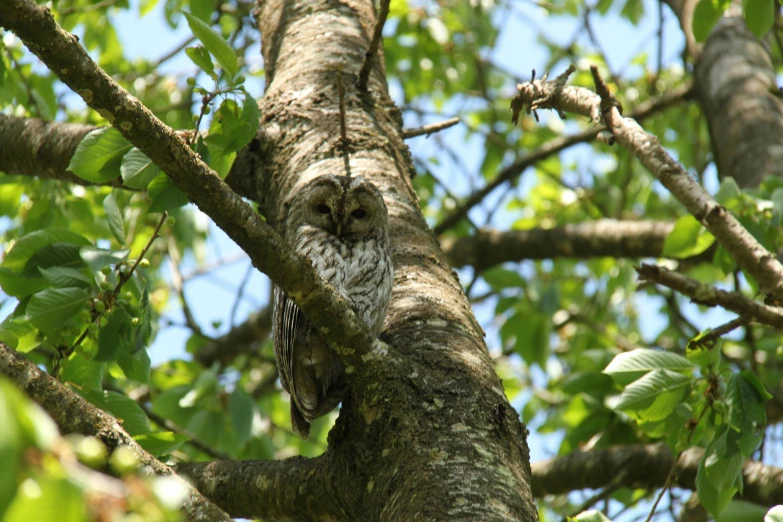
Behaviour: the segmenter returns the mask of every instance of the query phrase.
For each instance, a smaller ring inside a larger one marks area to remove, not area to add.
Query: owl
[[[309,259],[316,270],[350,305],[374,336],[381,331],[391,296],[393,277],[393,267],[390,251],[390,234],[387,210],[380,192],[373,184],[358,177],[326,175],[318,177],[304,185],[291,201],[283,231],[285,241],[295,250]],[[309,436],[310,422],[336,408],[345,393],[345,379],[342,365],[316,329],[287,295],[276,287],[273,320],[273,340],[280,381],[291,397],[290,410],[293,431],[305,438]]]

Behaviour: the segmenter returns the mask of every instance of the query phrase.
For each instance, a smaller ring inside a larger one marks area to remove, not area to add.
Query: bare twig
[[[390,9],[390,0],[380,0],[380,8],[372,39],[365,56],[359,76],[357,84],[359,92],[366,92],[370,72],[374,62],[381,41],[383,29]]]
[[[172,235],[167,236],[168,251],[170,260],[172,283],[179,296],[185,319],[187,325],[194,333],[206,337],[194,317],[185,296],[183,279],[179,268],[180,256],[176,243]]]
[[[339,101],[340,131],[341,133],[341,145],[346,176],[351,177],[349,151],[349,144],[347,134],[346,114],[345,103],[345,89],[341,70],[337,70],[335,74],[337,86]]]
[[[602,127],[594,127],[570,136],[564,136],[550,141],[539,148],[518,159],[513,163],[499,172],[497,176],[484,187],[467,197],[463,203],[434,228],[435,234],[439,235],[457,224],[475,206],[483,201],[485,197],[499,186],[518,177],[529,167],[576,144],[587,142],[596,138],[606,128]],[[639,105],[631,114],[636,120],[641,120],[660,111],[680,103],[691,95],[691,87],[680,87],[659,98],[654,99]]]
[[[460,123],[461,119],[458,117],[454,117],[441,122],[425,125],[417,128],[407,129],[403,129],[402,134],[403,139],[407,139],[424,135],[428,136],[434,133],[444,130]]]
[[[693,340],[689,343],[689,347],[706,347],[711,348],[719,338],[729,333],[737,328],[748,325],[751,321],[745,317],[738,317],[724,324]],[[753,354],[750,361],[755,361],[755,354]]]
[[[783,330],[783,308],[776,307],[753,301],[738,292],[731,292],[719,289],[656,265],[645,264],[635,268],[641,280],[648,280],[672,289],[691,298],[693,302],[708,306],[719,306],[732,311],[747,319],[752,319],[759,323]]]

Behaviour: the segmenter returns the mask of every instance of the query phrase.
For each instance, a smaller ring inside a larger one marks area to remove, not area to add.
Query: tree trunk
[[[367,92],[359,92],[355,85],[377,20],[371,0],[344,2],[271,0],[260,3],[256,13],[263,40],[268,90],[260,104],[262,115],[259,149],[254,162],[257,197],[270,222],[279,224],[287,202],[301,184],[321,174],[345,174],[340,136],[340,115],[336,71],[342,71],[351,174],[368,178],[381,189],[390,213],[395,271],[394,294],[381,339],[388,344],[355,368],[349,368],[351,386],[329,440],[329,449],[322,458],[329,477],[323,511],[309,513],[312,520],[538,520],[530,489],[530,469],[525,427],[507,400],[464,292],[424,221],[410,180],[413,170],[408,151],[401,138],[401,114],[389,98],[380,53],[374,57]]]

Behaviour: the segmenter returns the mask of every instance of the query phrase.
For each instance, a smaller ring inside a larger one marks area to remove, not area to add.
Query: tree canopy
[[[0,376],[0,520],[80,520],[380,519],[504,520],[649,520],[783,521],[783,444],[783,100],[777,81],[783,71],[783,36],[779,4],[771,0],[734,2],[712,0],[396,1],[93,0],[2,0],[0,18]],[[344,160],[383,189],[392,220],[396,280],[386,331],[373,340],[350,309],[277,234],[287,201],[306,178],[342,169]],[[350,370],[353,393],[340,410],[316,421],[307,441],[293,434],[270,340],[273,283],[291,294]]]

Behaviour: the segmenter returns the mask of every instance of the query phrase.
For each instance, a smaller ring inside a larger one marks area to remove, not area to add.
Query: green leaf
[[[716,342],[714,341],[708,346],[702,346],[700,340],[712,331],[711,328],[701,332],[688,343],[686,350],[686,357],[690,362],[704,370],[709,369],[716,372],[720,363],[722,351],[722,338]],[[701,373],[707,373],[706,370]]]
[[[505,288],[518,287],[525,287],[526,283],[525,279],[517,272],[499,267],[495,267],[482,273],[482,276],[487,283],[495,290],[500,290]]]
[[[132,147],[118,131],[112,127],[104,127],[88,133],[79,144],[67,168],[80,178],[96,183],[104,183],[112,180],[120,176],[120,169],[121,159]]]
[[[732,375],[727,385],[726,392],[726,400],[729,407],[729,422],[732,427],[742,432],[753,432],[766,424],[766,414],[763,401],[771,397],[755,375],[747,371],[741,373]],[[759,387],[764,393],[759,393]]]
[[[715,489],[722,490],[734,485],[740,477],[744,458],[736,443],[739,437],[737,433],[724,425],[716,435],[705,451],[704,458],[704,469],[707,479]]]
[[[26,316],[36,327],[47,332],[55,332],[82,309],[86,306],[90,295],[87,290],[80,288],[58,288],[44,290],[35,294],[31,297],[26,309]]]
[[[109,412],[122,422],[123,427],[132,436],[147,434],[151,432],[149,421],[145,413],[137,403],[123,394],[112,391],[102,391],[96,390],[84,393],[85,397],[96,406]]]
[[[130,188],[144,190],[154,178],[161,173],[161,169],[141,151],[134,147],[123,157],[121,167],[121,173],[124,185]]]
[[[189,202],[188,198],[180,189],[176,187],[164,173],[160,173],[149,185],[148,190],[151,202],[148,212],[158,212],[169,211],[183,206]]]
[[[176,451],[182,444],[191,439],[188,436],[171,432],[158,432],[133,437],[136,442],[145,450],[156,457]]]
[[[94,360],[106,362],[115,361],[119,353],[127,352],[130,347],[131,322],[131,318],[122,307],[116,307],[109,315],[106,324],[100,328],[98,339],[98,351]]]
[[[62,361],[61,378],[63,382],[70,382],[78,385],[80,389],[87,390],[101,390],[105,367],[104,363],[99,362],[88,359],[82,354],[78,353],[74,353],[69,358]]]
[[[746,24],[750,30],[758,38],[763,38],[770,30],[774,24],[775,14],[775,0],[743,0],[743,8]]]
[[[234,76],[238,69],[238,62],[236,54],[234,50],[226,40],[203,21],[189,13],[183,12],[187,20],[189,26],[194,35],[199,39],[207,50],[215,57],[217,61],[229,75]]]
[[[86,275],[80,271],[72,268],[66,267],[54,266],[49,268],[39,268],[39,271],[44,278],[56,288],[75,287],[88,287],[91,283],[91,279]]]
[[[724,9],[717,8],[713,4],[713,0],[700,0],[694,11],[692,26],[694,36],[697,42],[704,42],[708,37],[714,26],[721,17],[723,13]]]
[[[123,218],[113,193],[104,198],[103,205],[107,218],[109,229],[120,244],[123,245],[126,243]]]
[[[783,505],[777,505],[770,509],[767,513],[764,519],[764,522],[783,522]]]
[[[715,517],[725,510],[731,500],[739,489],[733,486],[719,490],[714,487],[707,478],[704,466],[706,457],[705,453],[705,457],[700,461],[697,473],[696,482],[696,487],[699,498],[704,507]]]
[[[208,51],[203,46],[199,46],[195,47],[190,47],[185,50],[186,54],[196,66],[211,76],[214,75],[214,65]]]
[[[240,388],[238,387],[230,394],[228,406],[234,431],[241,445],[250,437],[252,424],[254,413],[254,407],[252,398]]]
[[[126,352],[121,352],[118,357],[117,361],[120,367],[127,378],[133,380],[143,383],[149,383],[150,377],[150,367],[151,363],[148,352],[145,348],[139,348],[132,353]]]
[[[666,370],[653,370],[626,387],[620,397],[615,409],[634,413],[638,419],[647,422],[663,420],[671,414],[684,398],[690,383],[690,378],[674,371]]]
[[[83,510],[82,490],[70,480],[53,475],[39,475],[35,481],[35,488],[20,489],[5,515],[3,521],[68,522],[83,522],[85,518]]]
[[[708,232],[703,227],[693,216],[688,215],[681,218],[677,221],[674,228],[665,239],[662,255],[666,257],[684,258],[700,254],[706,250],[715,240],[714,236]]]
[[[609,374],[621,385],[625,385],[639,378],[651,370],[670,370],[678,372],[690,372],[695,367],[687,359],[675,353],[652,349],[641,348],[617,355],[604,370],[603,373]]]
[[[128,249],[117,251],[97,248],[91,247],[83,247],[80,251],[80,255],[84,262],[89,266],[93,273],[100,272],[103,267],[114,265],[126,260],[130,251]]]
[[[91,245],[90,241],[82,236],[67,229],[52,227],[36,231],[26,235],[18,239],[3,261],[2,266],[6,268],[19,271],[24,268],[33,255],[46,246],[58,243],[65,243],[82,246]]]
[[[42,277],[34,277],[24,276],[14,271],[0,266],[0,287],[5,294],[15,297],[22,298],[49,287],[50,283]]]
[[[227,99],[221,104],[210,125],[209,135],[204,140],[213,156],[211,164],[218,158],[239,150],[252,140],[255,136],[259,125],[259,112],[256,100],[249,94],[245,92],[244,101],[241,109],[233,99]]]
[[[720,516],[715,519],[715,522],[763,522],[767,508],[749,502],[738,500],[732,500]]]

